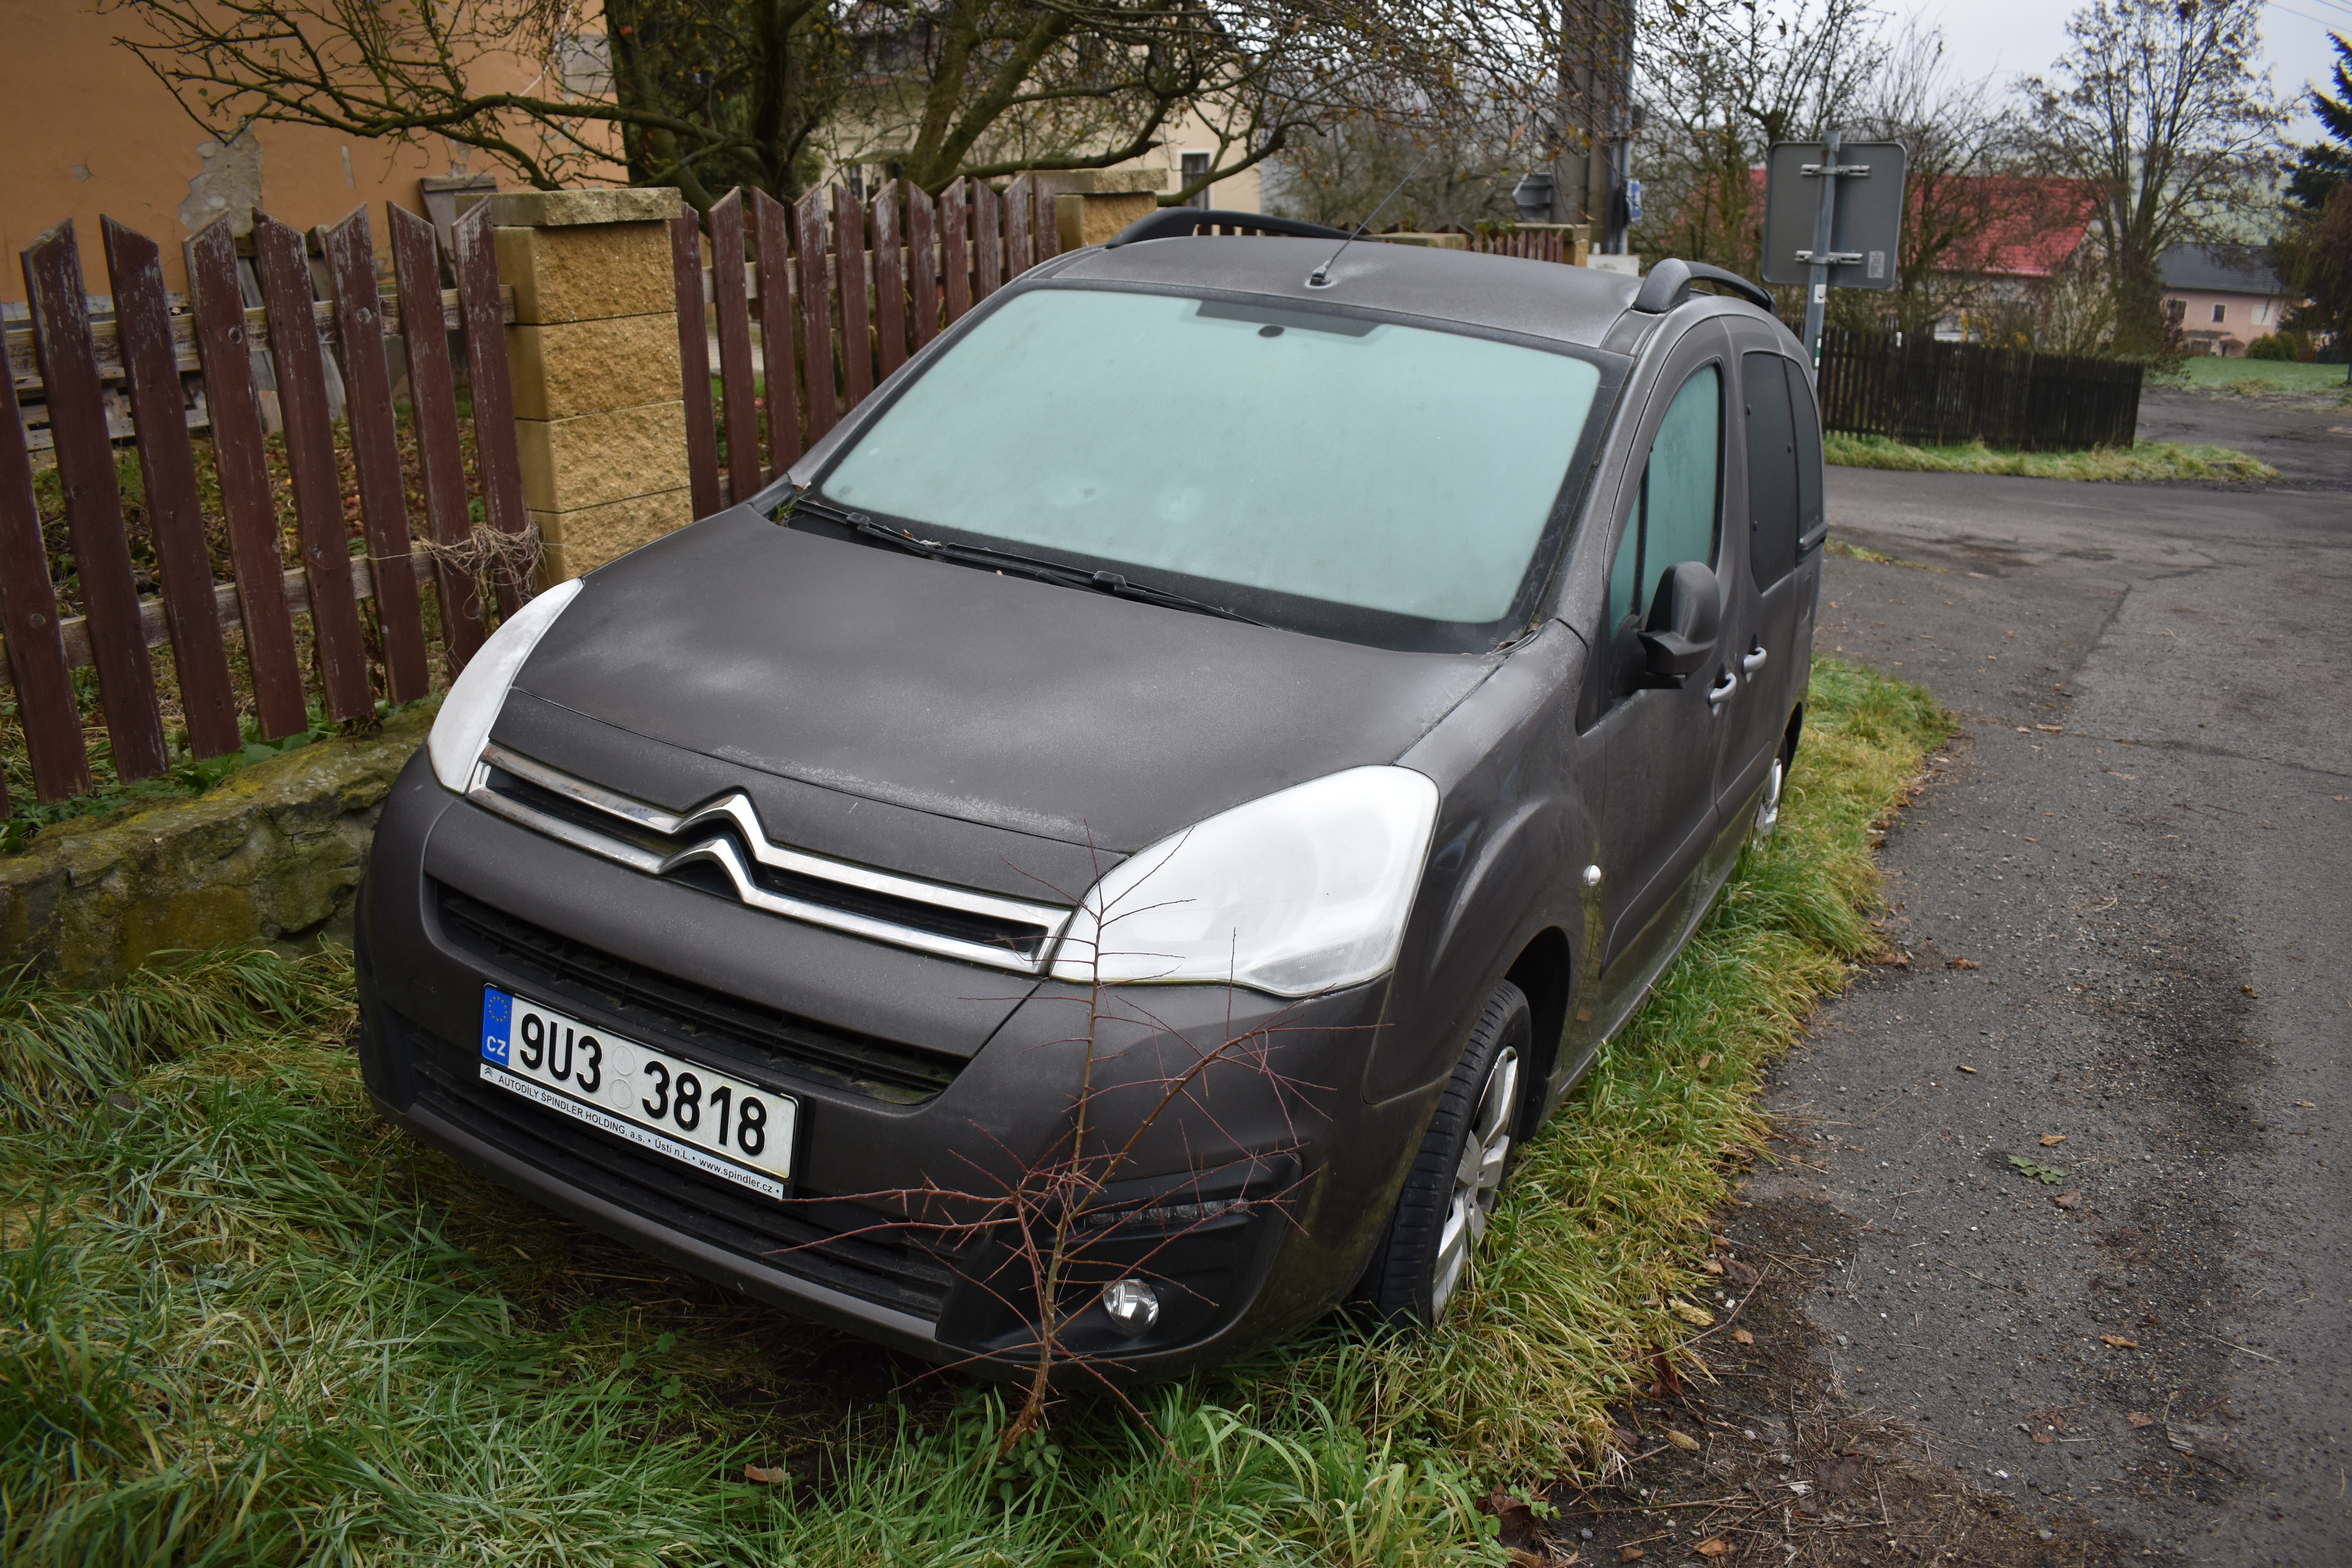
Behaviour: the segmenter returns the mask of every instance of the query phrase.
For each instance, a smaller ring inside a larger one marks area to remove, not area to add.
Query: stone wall
[[[397,714],[377,735],[326,740],[241,770],[202,796],[141,805],[45,828],[25,853],[0,858],[0,965],[28,963],[62,983],[88,986],[117,981],[157,952],[304,937],[348,913],[380,809],[398,772],[426,737],[432,704]]]

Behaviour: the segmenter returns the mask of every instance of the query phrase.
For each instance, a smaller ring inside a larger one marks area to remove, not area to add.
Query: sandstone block
[[[539,528],[546,551],[541,573],[541,588],[588,572],[694,521],[689,489],[680,488],[564,512],[530,512],[530,520]]]
[[[666,222],[683,208],[679,191],[669,187],[600,187],[555,191],[514,191],[488,195],[494,227],[551,227]],[[460,196],[460,211],[473,204]]]
[[[682,399],[675,399],[553,420],[516,420],[526,506],[535,512],[568,512],[688,483],[686,429]]]
[[[556,323],[511,326],[506,329],[516,417],[540,420],[559,419],[680,397],[681,390],[679,343],[675,315],[666,312]]]
[[[1055,206],[1059,248],[1064,252],[1103,242],[1158,209],[1157,198],[1147,191],[1097,194],[1066,194],[1055,196]]]
[[[628,223],[571,227],[498,227],[494,232],[499,279],[514,288],[518,322],[530,325],[616,317],[675,313],[676,300],[669,234],[666,223]]]

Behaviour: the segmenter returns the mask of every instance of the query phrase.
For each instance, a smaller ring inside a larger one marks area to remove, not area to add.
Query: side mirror
[[[1713,656],[1718,640],[1722,608],[1721,592],[1716,574],[1703,563],[1685,561],[1670,567],[1661,574],[1646,627],[1639,634],[1648,674],[1661,685],[1679,688],[1686,676],[1700,669]]]

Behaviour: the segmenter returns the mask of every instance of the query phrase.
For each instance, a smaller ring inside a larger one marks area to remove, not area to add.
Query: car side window
[[[1742,379],[1745,398],[1751,574],[1759,589],[1769,588],[1794,567],[1799,530],[1798,477],[1801,468],[1789,378],[1790,362],[1775,353],[1751,353],[1743,356]]]
[[[1798,502],[1797,536],[1801,545],[1809,539],[1818,541],[1824,521],[1822,436],[1821,419],[1810,380],[1801,366],[1784,361],[1790,390],[1797,450]]]
[[[1714,566],[1718,551],[1722,460],[1722,380],[1720,368],[1710,363],[1693,374],[1678,390],[1654,439],[1626,511],[1622,531],[1612,563],[1604,626],[1614,652],[1614,694],[1622,694],[1638,683],[1642,655],[1636,637],[1662,575],[1678,563],[1694,560]]]

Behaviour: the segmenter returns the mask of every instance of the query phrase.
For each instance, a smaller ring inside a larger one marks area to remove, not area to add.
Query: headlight
[[[581,589],[583,579],[573,578],[543,592],[506,618],[463,670],[443,701],[427,742],[431,764],[440,783],[454,792],[463,794],[513,679],[539,640]]]
[[[1062,944],[1053,974],[1065,982],[1234,984],[1287,997],[1315,994],[1373,979],[1392,968],[1422,871],[1438,801],[1436,786],[1421,773],[1392,766],[1367,766],[1337,773],[1231,808],[1129,858],[1105,876],[1087,895]]]

